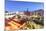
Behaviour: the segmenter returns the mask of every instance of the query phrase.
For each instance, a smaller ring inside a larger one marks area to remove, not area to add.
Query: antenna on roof
[[[28,13],[28,9],[27,7],[27,11]]]

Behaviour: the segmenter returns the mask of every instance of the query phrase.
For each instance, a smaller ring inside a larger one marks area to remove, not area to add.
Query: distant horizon
[[[13,12],[20,11],[27,11],[28,8],[28,11],[33,11],[41,9],[44,9],[44,3],[36,2],[38,3],[34,2],[30,2],[18,1],[10,1],[6,0],[5,3],[5,10],[9,12]]]
[[[44,12],[44,9],[40,9],[36,10],[33,10],[36,11],[43,10]],[[25,12],[23,11],[18,11],[19,12]],[[33,12],[34,11],[29,11],[29,12]],[[13,11],[13,12],[17,12],[17,11]],[[9,11],[8,10],[8,12],[9,12]]]

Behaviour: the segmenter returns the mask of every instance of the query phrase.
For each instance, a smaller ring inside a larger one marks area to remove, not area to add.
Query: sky
[[[30,2],[20,1],[16,1],[6,0],[5,3],[5,10],[11,12],[22,11],[26,11],[28,8],[28,11],[33,11],[41,9],[44,9],[44,3],[42,2]]]

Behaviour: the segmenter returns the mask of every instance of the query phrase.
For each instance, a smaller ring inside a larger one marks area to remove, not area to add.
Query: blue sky
[[[10,12],[22,11],[26,11],[28,7],[28,11],[32,11],[40,9],[44,9],[44,4],[39,2],[30,2],[18,1],[10,1],[6,0],[5,5],[5,9]]]

